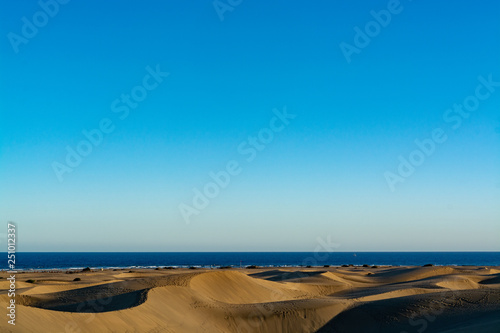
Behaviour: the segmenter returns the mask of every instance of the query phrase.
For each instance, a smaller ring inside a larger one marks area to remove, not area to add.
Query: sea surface
[[[413,265],[420,266],[425,264],[442,265],[463,265],[500,266],[500,252],[355,252],[318,252],[314,253],[300,252],[183,252],[84,252],[18,252],[16,256],[16,263],[15,267],[17,270],[42,269],[78,269],[87,267],[96,268],[152,268],[168,266],[181,267],[218,267],[223,266],[244,267],[251,265],[268,267],[342,265],[346,264],[359,265],[387,265],[398,266]],[[0,263],[0,269],[7,270],[7,253],[5,253]]]

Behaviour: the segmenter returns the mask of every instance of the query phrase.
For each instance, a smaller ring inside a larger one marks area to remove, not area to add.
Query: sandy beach
[[[341,267],[226,269],[145,269],[132,271],[128,269],[78,272],[33,272],[17,274],[16,293],[16,325],[14,329],[5,318],[0,323],[0,332],[399,332],[472,332],[477,333],[500,332],[500,267],[440,267]],[[7,272],[2,272],[0,282],[2,303],[7,305],[9,284]]]

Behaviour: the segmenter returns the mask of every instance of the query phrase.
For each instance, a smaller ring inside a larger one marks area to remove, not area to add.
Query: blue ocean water
[[[89,267],[94,268],[119,268],[171,266],[184,267],[194,266],[205,267],[232,266],[236,267],[252,265],[271,267],[290,266],[322,266],[327,264],[334,266],[346,264],[361,265],[389,265],[396,266],[415,265],[419,266],[430,263],[436,265],[467,265],[500,266],[500,252],[354,252],[309,253],[305,252],[190,252],[133,252],[129,253],[119,252],[80,252],[76,253],[66,252],[18,252],[16,256],[16,269],[60,269]],[[0,269],[7,269],[7,253],[4,253],[4,259],[0,263]]]

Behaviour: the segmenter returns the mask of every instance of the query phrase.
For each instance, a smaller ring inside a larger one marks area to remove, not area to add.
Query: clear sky
[[[67,1],[3,1],[0,22],[0,220],[17,222],[19,251],[314,251],[322,238],[339,243],[338,251],[500,250],[500,2],[490,2],[413,0],[389,1],[217,1]],[[232,173],[214,185],[210,173],[226,170],[229,162]],[[195,189],[208,192],[212,198],[201,198]],[[92,142],[86,140],[84,130],[93,133]],[[415,140],[428,144],[419,149]],[[459,107],[465,103],[471,112]]]

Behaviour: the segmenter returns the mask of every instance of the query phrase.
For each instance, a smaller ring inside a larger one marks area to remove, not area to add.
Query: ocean
[[[249,265],[268,267],[342,265],[385,265],[400,266],[411,265],[420,266],[425,264],[442,265],[461,265],[500,266],[500,252],[355,252],[332,252],[328,253],[288,252],[128,252],[33,252],[17,252],[16,257],[16,270],[43,269],[78,269],[87,267],[96,268],[152,268],[168,266],[181,267],[218,267],[222,266],[245,267]],[[7,270],[7,253],[4,253],[4,259],[0,263],[0,269]]]

